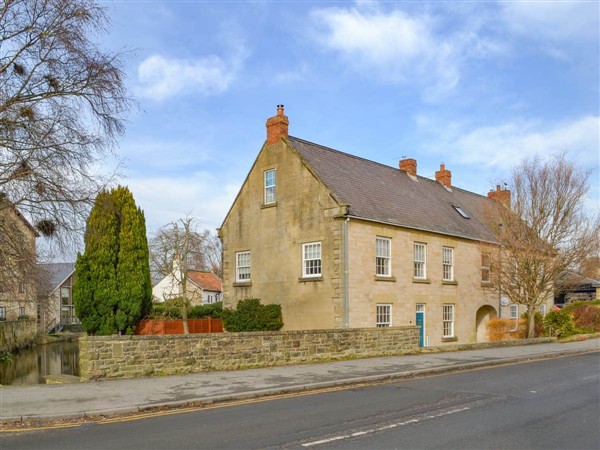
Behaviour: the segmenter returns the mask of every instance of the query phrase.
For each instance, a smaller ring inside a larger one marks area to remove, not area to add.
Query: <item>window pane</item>
[[[265,196],[264,198],[265,204],[274,203],[276,199],[275,189],[276,183],[276,173],[274,169],[270,170],[264,171],[264,176]]]
[[[391,304],[377,304],[376,307],[376,327],[387,327],[391,326]]]
[[[424,279],[426,276],[426,244],[420,243],[414,243],[414,278],[420,278]]]
[[[240,252],[236,254],[236,267],[237,281],[246,281],[250,280],[250,276],[251,272],[250,267],[251,266],[250,259],[250,252]]]
[[[387,276],[391,276],[391,240],[387,238],[379,238],[379,236],[376,240],[376,275]]]
[[[322,271],[321,256],[321,242],[317,243],[313,243],[303,244],[303,276],[317,276],[321,275]]]

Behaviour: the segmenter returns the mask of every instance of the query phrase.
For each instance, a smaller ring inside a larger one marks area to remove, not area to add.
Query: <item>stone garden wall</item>
[[[419,352],[419,327],[404,327],[376,328],[365,329],[230,333],[183,335],[141,336],[116,336],[84,337],[80,339],[80,369],[82,379],[118,378],[178,374],[218,370],[229,370],[334,360],[338,359],[397,355]]]
[[[37,330],[36,320],[20,319],[22,320],[0,321],[0,353],[4,352],[8,352],[31,345],[35,341]]]

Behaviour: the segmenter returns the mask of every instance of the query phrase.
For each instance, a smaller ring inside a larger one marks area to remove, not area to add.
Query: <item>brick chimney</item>
[[[495,191],[493,190],[487,194],[488,198],[501,202],[505,206],[509,208],[511,207],[511,194],[510,190],[506,189],[501,189],[500,185],[497,185]]]
[[[435,177],[436,181],[442,184],[447,188],[451,188],[451,171],[445,169],[445,165],[444,164],[440,164],[440,170],[435,172]]]
[[[417,162],[415,159],[409,158],[408,159],[404,159],[400,160],[399,165],[400,170],[402,170],[406,172],[410,175],[415,176],[417,175]]]
[[[289,122],[288,117],[284,115],[284,105],[277,105],[277,115],[268,119],[266,123],[267,132],[267,136],[266,143],[271,144],[279,142],[283,137],[288,137],[288,128]]]

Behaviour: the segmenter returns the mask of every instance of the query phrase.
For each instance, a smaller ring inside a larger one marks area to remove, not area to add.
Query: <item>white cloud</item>
[[[469,131],[464,124],[454,124],[442,125],[433,120],[422,117],[417,119],[417,124],[421,130],[436,136],[429,146],[432,150],[445,155],[451,160],[458,163],[476,166],[510,168],[526,156],[536,154],[541,156],[565,152],[581,164],[598,168],[598,153],[600,146],[600,117],[586,116],[573,121],[549,126],[536,122],[524,120],[508,122],[500,125],[480,127]]]
[[[502,9],[502,18],[511,30],[519,34],[528,36],[535,39],[557,41],[591,39],[597,42],[599,30],[599,21],[600,7],[597,2],[565,1],[526,2],[515,1],[511,2],[502,2],[500,5]]]
[[[437,19],[427,14],[411,15],[399,9],[384,14],[375,4],[369,4],[365,8],[360,4],[350,9],[333,8],[313,10],[313,18],[317,27],[317,40],[325,49],[336,52],[356,71],[374,76],[383,81],[396,84],[415,85],[422,89],[426,99],[434,100],[447,94],[455,88],[461,77],[462,66],[466,60],[503,51],[503,46],[487,39],[478,33],[479,22],[474,19],[471,25],[465,25],[462,30],[454,32],[443,30]]]
[[[247,52],[242,45],[238,45],[234,53],[226,59],[213,55],[196,59],[185,59],[171,58],[160,55],[153,55],[146,58],[138,67],[138,86],[136,90],[138,95],[158,101],[181,94],[188,94],[215,95],[226,91],[237,77],[240,70],[247,56]]]
[[[137,177],[125,181],[133,194],[137,204],[144,210],[149,234],[166,224],[183,217],[188,214],[195,217],[201,222],[201,226],[213,230],[221,224],[239,189],[239,184],[225,183],[209,172],[205,171],[200,171],[189,175],[168,177],[164,176],[148,177]]]

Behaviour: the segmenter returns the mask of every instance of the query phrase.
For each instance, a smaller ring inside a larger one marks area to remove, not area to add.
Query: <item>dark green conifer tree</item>
[[[144,214],[136,205],[132,195],[126,187],[119,187],[99,194],[89,217],[84,239],[85,251],[83,255],[78,255],[76,266],[76,278],[73,290],[74,301],[77,314],[82,322],[84,330],[91,334],[107,335],[119,332],[132,333],[134,325],[149,312],[151,307],[151,286]]]

